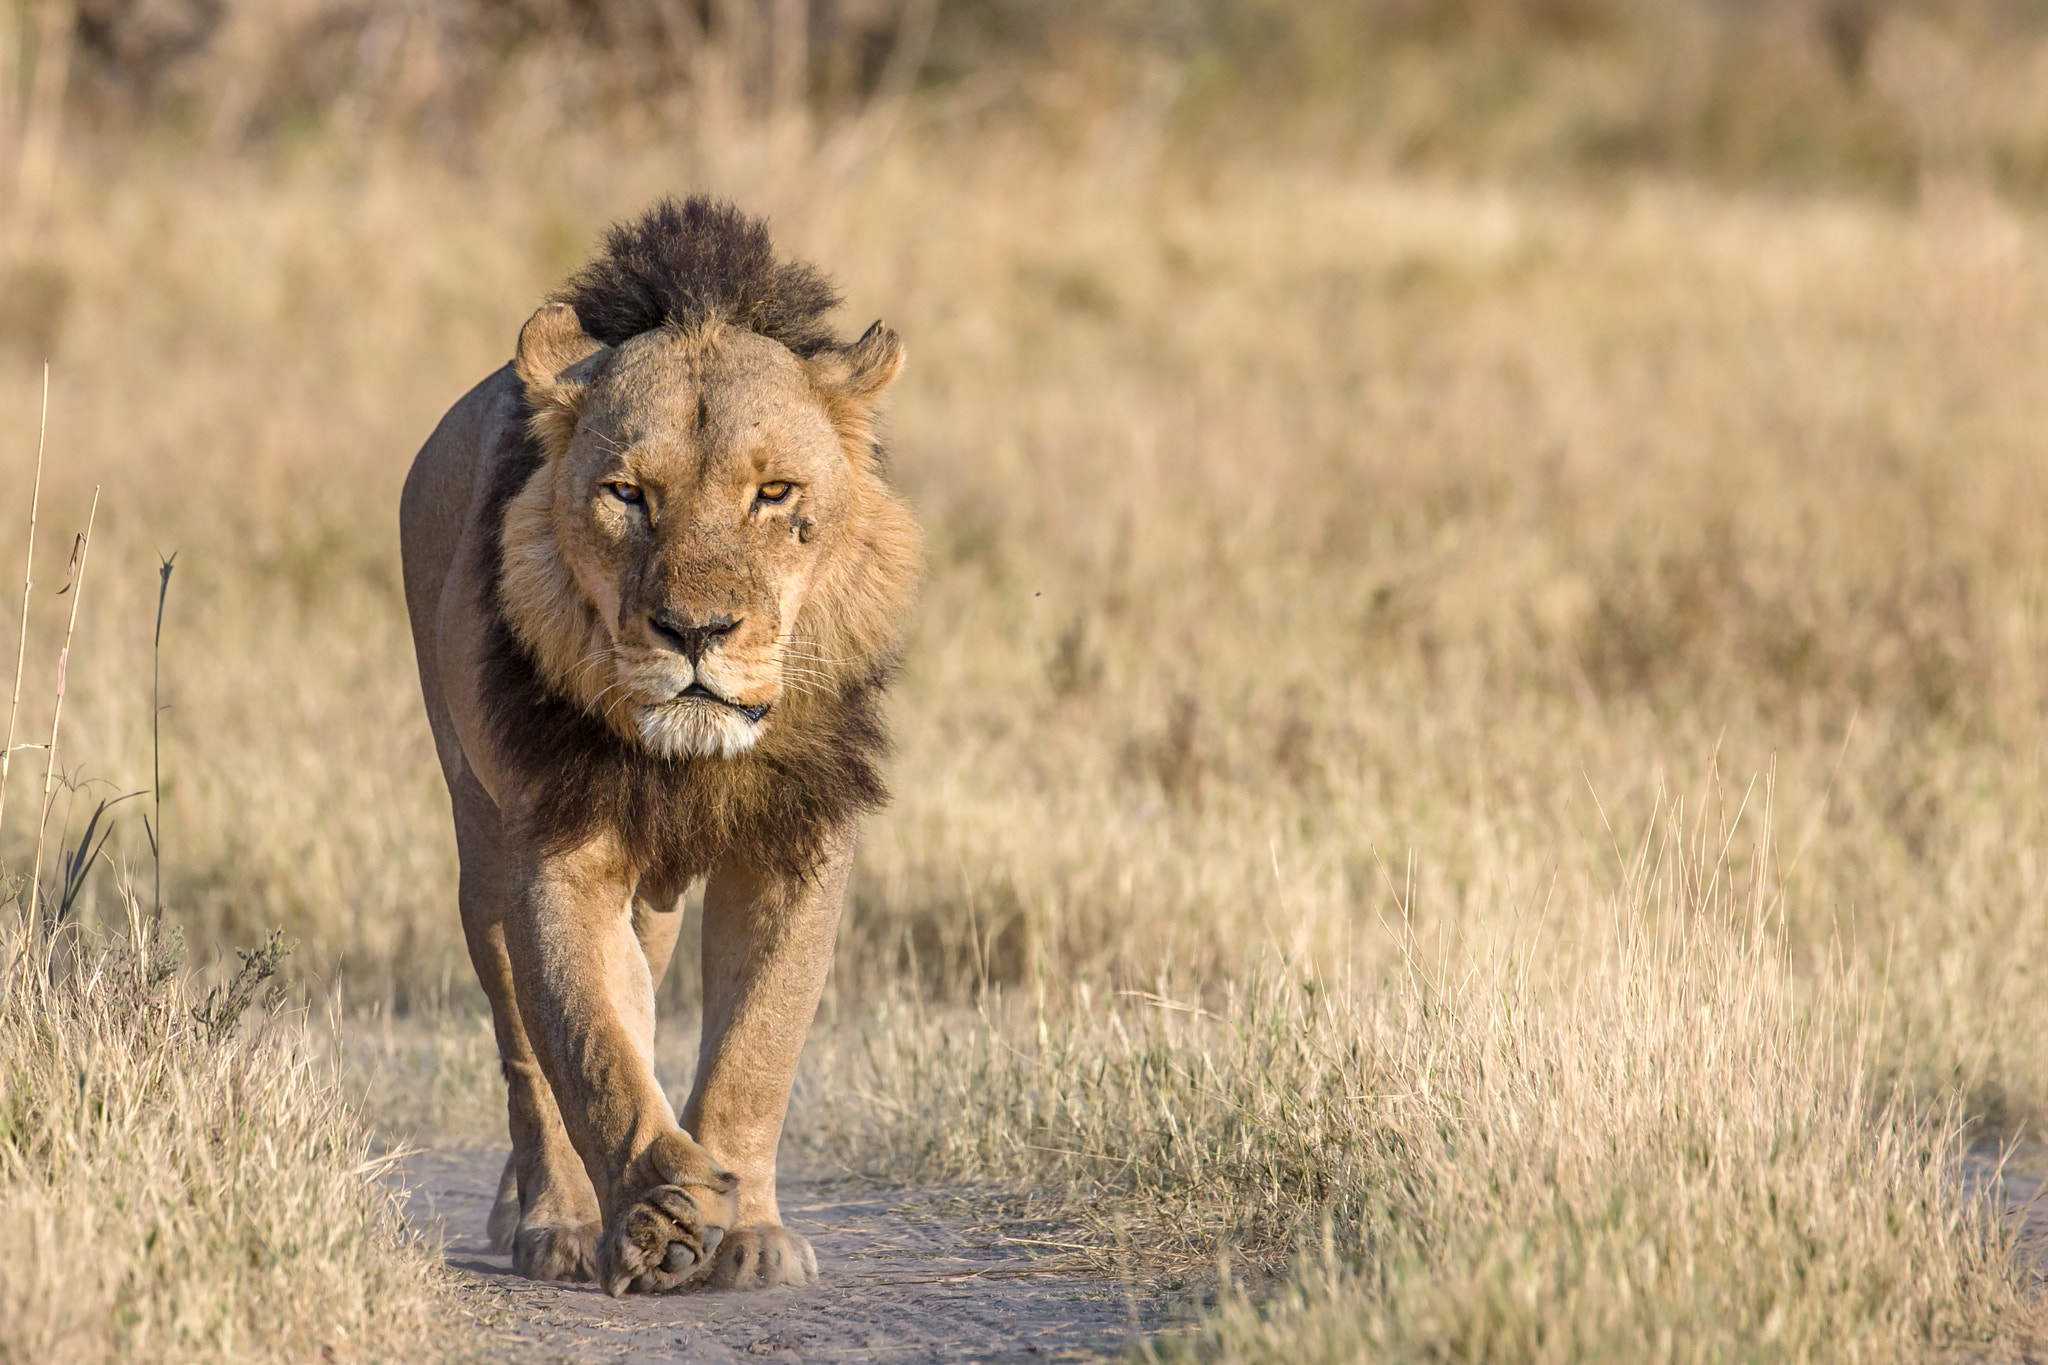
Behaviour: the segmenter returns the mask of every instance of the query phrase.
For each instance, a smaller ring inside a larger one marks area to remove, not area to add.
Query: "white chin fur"
[[[699,757],[732,758],[751,750],[758,738],[758,726],[727,708],[708,703],[686,702],[640,708],[636,724],[643,743],[652,751],[671,758]]]

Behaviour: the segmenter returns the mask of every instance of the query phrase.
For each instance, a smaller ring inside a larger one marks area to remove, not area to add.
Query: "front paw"
[[[700,1146],[678,1132],[656,1140],[637,1164],[643,1177],[658,1182],[643,1190],[614,1218],[597,1244],[597,1277],[604,1290],[615,1298],[629,1292],[658,1292],[703,1277],[736,1213],[737,1178],[721,1169]]]
[[[717,1288],[753,1289],[787,1285],[813,1285],[819,1280],[815,1254],[808,1240],[777,1224],[752,1224],[730,1229],[721,1242],[706,1282]]]
[[[600,1282],[610,1296],[663,1291],[704,1275],[724,1232],[708,1220],[688,1189],[678,1186],[663,1186],[647,1192],[619,1215],[599,1240],[597,1250]]]

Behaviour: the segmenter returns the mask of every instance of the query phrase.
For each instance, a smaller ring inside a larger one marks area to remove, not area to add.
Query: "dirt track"
[[[489,1254],[483,1229],[503,1157],[498,1149],[458,1148],[417,1153],[397,1175],[416,1223],[445,1237],[448,1265],[457,1272],[487,1330],[484,1358],[555,1362],[885,1361],[889,1362],[1086,1361],[1119,1357],[1135,1337],[1169,1327],[1157,1304],[1137,1300],[1118,1283],[1065,1270],[1056,1263],[1058,1229],[975,1221],[961,1201],[936,1198],[929,1192],[873,1192],[818,1178],[785,1178],[784,1213],[790,1225],[813,1240],[822,1278],[815,1288],[743,1293],[702,1291],[611,1300],[591,1287],[533,1283],[511,1273],[508,1258]],[[2033,1149],[2000,1171],[1997,1152],[1981,1148],[1965,1157],[1960,1174],[1967,1189],[1996,1182],[2039,1286],[2048,1291],[2048,1155]]]
[[[882,1193],[785,1175],[782,1202],[786,1221],[814,1244],[822,1276],[818,1287],[749,1293],[694,1292],[611,1300],[590,1286],[537,1284],[511,1274],[508,1258],[489,1255],[483,1230],[504,1153],[488,1149],[443,1149],[409,1158],[400,1176],[415,1220],[445,1235],[448,1259],[495,1335],[483,1351],[489,1359],[585,1362],[873,1361],[910,1362],[1094,1360],[1118,1356],[1136,1332],[1158,1326],[1156,1312],[1134,1302],[1117,1283],[1065,1271],[1043,1258],[1058,1231],[981,1223],[926,1194]]]

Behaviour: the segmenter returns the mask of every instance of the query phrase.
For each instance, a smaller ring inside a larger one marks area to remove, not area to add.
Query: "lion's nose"
[[[658,610],[650,615],[649,622],[655,634],[695,664],[713,644],[736,629],[740,620],[727,616],[715,616],[701,623],[693,621],[688,615]]]

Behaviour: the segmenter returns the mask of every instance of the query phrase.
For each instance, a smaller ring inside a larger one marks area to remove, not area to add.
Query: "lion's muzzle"
[[[675,700],[679,702],[698,702],[726,707],[744,717],[751,723],[758,724],[771,708],[772,703],[766,702],[750,706],[723,696],[707,687],[700,681],[693,681],[689,686],[677,694]]]

